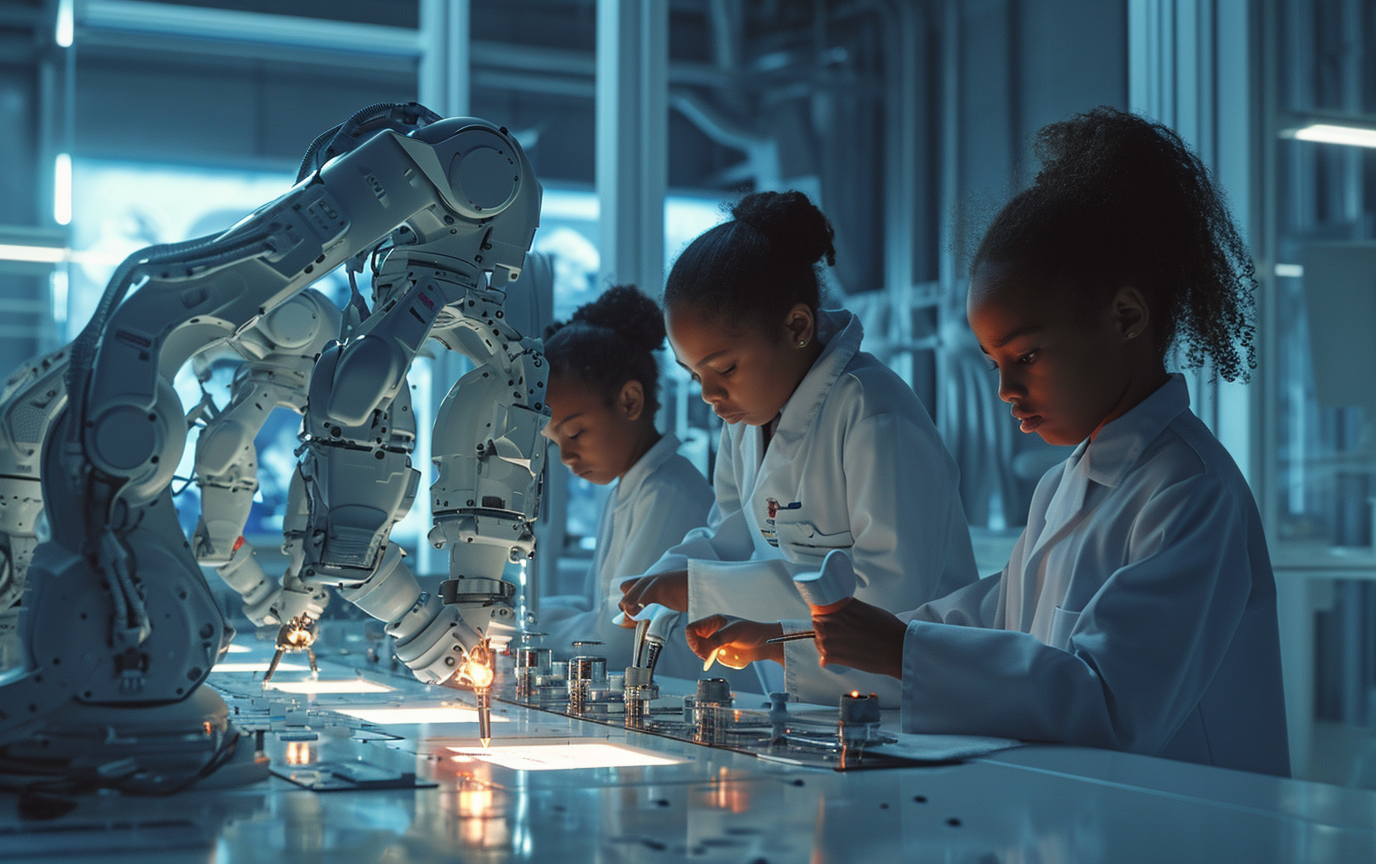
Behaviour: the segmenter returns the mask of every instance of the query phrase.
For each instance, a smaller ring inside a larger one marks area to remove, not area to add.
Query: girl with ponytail
[[[904,729],[912,732],[977,734],[1114,749],[1280,775],[1289,774],[1274,580],[1257,505],[1232,458],[1192,412],[1184,377],[1166,371],[1169,357],[1236,381],[1253,368],[1253,266],[1221,192],[1197,156],[1169,128],[1112,108],[1101,108],[1041,130],[1036,148],[1044,166],[1032,186],[1012,199],[995,218],[973,259],[967,317],[1022,431],[1077,449],[1041,479],[1023,532],[1004,571],[900,617],[858,601],[812,620],[822,661],[886,674],[902,681]]]

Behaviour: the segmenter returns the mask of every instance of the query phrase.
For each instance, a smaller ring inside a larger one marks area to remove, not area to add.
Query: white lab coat
[[[654,565],[651,573],[686,568],[689,574],[689,622],[720,612],[765,622],[784,621],[786,631],[810,628],[810,610],[791,581],[795,573],[816,569],[831,549],[848,549],[857,575],[857,598],[897,613],[972,583],[976,576],[971,542],[958,490],[958,472],[923,405],[909,386],[871,355],[858,351],[863,334],[860,320],[847,311],[821,311],[818,322],[824,350],[782,410],[777,428],[766,451],[761,428],[739,423],[724,427],[714,474],[715,500],[707,527],[695,530]],[[897,707],[901,693],[897,680],[841,667],[821,668],[811,639],[786,643],[786,666],[767,661],[755,664],[765,691],[785,689],[802,701],[836,704],[840,694],[854,690],[878,693],[885,704]]]
[[[1283,776],[1289,773],[1274,581],[1258,509],[1240,472],[1224,448],[1189,410],[1186,383],[1178,374],[1044,476],[1035,493],[1027,525],[1004,571],[912,612],[903,650],[903,725],[908,732],[979,734],[1109,748]]]
[[[576,639],[601,641],[605,644],[591,652],[607,658],[609,672],[619,672],[631,663],[634,631],[612,624],[622,595],[618,585],[627,577],[640,575],[691,529],[705,525],[713,497],[705,478],[689,461],[677,453],[679,440],[667,433],[621,477],[599,518],[594,556],[585,581],[584,595],[551,596],[542,600],[539,629],[548,634],[545,642],[561,660],[577,652],[569,644]],[[674,654],[690,653],[685,646]]]

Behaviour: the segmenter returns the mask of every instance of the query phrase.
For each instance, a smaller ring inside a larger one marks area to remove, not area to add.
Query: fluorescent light
[[[340,713],[377,725],[409,725],[451,723],[478,723],[477,709],[442,706],[408,708],[402,707],[372,708],[331,708]],[[508,718],[496,714],[490,719],[494,722],[508,722]]]
[[[353,680],[274,682],[268,683],[268,689],[297,694],[317,694],[372,693],[390,692],[392,688],[365,680],[353,679]]]
[[[646,766],[678,764],[686,760],[659,755],[610,743],[581,743],[562,745],[502,745],[486,748],[452,747],[447,748],[458,754],[456,761],[478,760],[517,770],[537,771]]]
[[[1274,268],[1275,276],[1283,278],[1287,277],[1294,278],[1301,278],[1304,274],[1304,270],[1303,265],[1278,263]]]
[[[1312,124],[1305,127],[1293,130],[1288,136],[1300,140],[1376,148],[1376,129],[1326,124]]]
[[[19,245],[0,244],[0,260],[57,264],[65,260],[68,254],[66,249],[59,247]]]
[[[266,672],[271,664],[267,661],[260,662],[223,662],[215,665],[211,671],[218,672]],[[289,662],[280,662],[277,668],[277,672],[288,671],[306,671],[306,666]]]
[[[227,649],[227,653],[233,654],[236,653],[250,653],[251,649],[245,646],[235,644],[231,644]]]
[[[74,0],[58,0],[55,39],[58,46],[68,48],[72,46],[74,33]]]
[[[66,153],[58,153],[55,160],[54,187],[54,220],[61,225],[67,225],[71,223],[72,209],[72,168],[70,155]]]

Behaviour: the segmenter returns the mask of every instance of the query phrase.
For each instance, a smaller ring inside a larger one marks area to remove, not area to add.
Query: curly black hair
[[[1107,301],[1123,285],[1137,286],[1146,297],[1154,322],[1160,322],[1158,346],[1163,356],[1173,346],[1183,350],[1183,364],[1193,369],[1212,359],[1214,373],[1230,381],[1247,379],[1256,365],[1254,339],[1255,269],[1247,246],[1233,220],[1224,194],[1206,167],[1173,130],[1139,116],[1109,107],[1101,107],[1040,129],[1034,147],[1042,167],[1033,184],[1008,202],[991,223],[971,262],[972,277],[983,264],[1009,265],[1039,286],[1067,285],[1087,301]]]
[[[815,314],[822,298],[816,265],[835,263],[834,232],[825,215],[800,191],[770,192],[748,194],[731,208],[732,220],[708,230],[694,240],[677,259],[666,282],[664,301],[666,308],[689,307],[721,319],[752,324],[770,332],[798,302],[805,303]]]
[[[568,322],[557,322],[544,330],[544,350],[552,375],[574,375],[593,388],[612,405],[628,380],[640,381],[645,396],[646,415],[652,418],[659,407],[659,368],[653,353],[661,347],[666,337],[663,315],[657,303],[632,285],[621,285],[610,288],[594,301],[578,308]]]

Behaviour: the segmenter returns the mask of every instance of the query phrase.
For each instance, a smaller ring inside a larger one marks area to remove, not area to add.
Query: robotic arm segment
[[[309,289],[266,314],[228,344],[247,361],[235,376],[230,404],[208,421],[197,442],[195,471],[202,498],[201,518],[194,533],[193,545],[198,562],[206,566],[223,566],[234,556],[258,486],[255,438],[270,412],[279,405],[303,414],[314,361],[337,331],[342,315],[320,292]]]
[[[305,527],[301,531],[304,558],[301,573],[306,584],[352,585],[366,581],[382,561],[392,524],[404,517],[414,501],[420,474],[410,467],[409,453],[414,449],[415,420],[410,408],[410,391],[403,387],[385,410],[374,410],[362,424],[350,426],[314,406],[328,405],[330,392],[336,388],[338,351],[333,348],[322,356],[312,383],[312,395],[306,417],[304,455],[298,471],[308,507]]]
[[[15,606],[22,595],[29,563],[37,544],[36,525],[43,508],[39,465],[43,440],[54,418],[66,406],[67,394],[64,378],[70,351],[65,348],[25,363],[7,380],[0,396],[0,500],[6,503],[0,510],[0,617]]]

